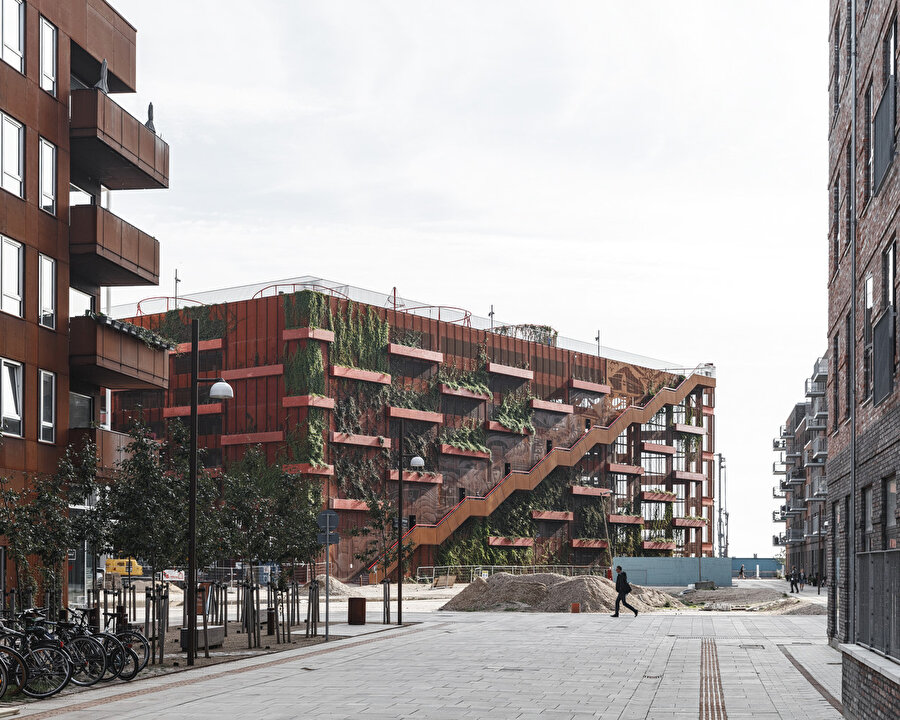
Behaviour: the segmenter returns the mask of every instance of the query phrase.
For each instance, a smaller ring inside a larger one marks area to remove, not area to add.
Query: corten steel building
[[[102,388],[165,388],[168,370],[167,350],[149,345],[122,325],[98,314],[102,286],[154,285],[158,282],[159,242],[108,210],[110,191],[137,188],[165,188],[168,184],[168,146],[150,128],[117,105],[109,94],[135,92],[135,29],[103,0],[0,0],[0,134],[1,173],[0,215],[0,472],[22,488],[30,475],[53,472],[66,444],[91,436],[96,442],[103,467],[112,468],[123,445],[121,435],[92,427],[100,421]],[[70,598],[78,599],[85,586],[84,552],[70,554]],[[0,577],[5,591],[13,574],[0,545]]]
[[[783,501],[780,509],[773,511],[773,522],[785,524],[785,531],[773,536],[773,545],[785,547],[785,569],[787,573],[793,568],[805,571],[810,585],[816,584],[828,571],[826,534],[827,527],[825,507],[827,484],[824,468],[827,455],[828,406],[825,393],[828,370],[827,358],[818,358],[814,364],[812,375],[806,381],[806,402],[796,404],[773,442],[773,449],[779,454],[773,465],[773,473],[780,478],[772,494]]]
[[[456,308],[431,306],[310,277],[182,297],[182,309],[159,313],[161,298],[116,313],[177,340],[185,340],[189,318],[200,319],[200,374],[226,379],[235,389],[235,399],[225,404],[208,402],[200,407],[201,446],[208,447],[207,464],[218,469],[242,457],[249,447],[262,446],[270,463],[280,463],[285,474],[320,478],[329,507],[339,512],[341,543],[331,550],[337,576],[353,579],[366,569],[356,556],[367,540],[351,537],[350,531],[368,524],[367,491],[397,497],[399,427],[404,423],[404,453],[425,458],[424,473],[404,472],[404,516],[415,551],[410,567],[491,562],[498,564],[606,564],[610,544],[616,554],[712,555],[715,371],[708,365],[697,371],[666,368],[666,363],[641,358],[558,337],[551,328],[531,325],[500,326]],[[167,419],[189,415],[189,344],[172,353],[168,391],[115,393],[113,425],[123,429],[138,410],[160,436]]]
[[[828,82],[832,100],[829,121],[829,185],[831,192],[829,248],[829,377],[826,389],[830,402],[827,472],[830,553],[832,558],[828,636],[843,652],[843,704],[847,718],[900,717],[900,557],[897,502],[897,472],[900,465],[900,395],[895,389],[897,365],[896,246],[900,222],[900,177],[895,152],[897,132],[897,0],[831,0],[830,11],[831,64]]]

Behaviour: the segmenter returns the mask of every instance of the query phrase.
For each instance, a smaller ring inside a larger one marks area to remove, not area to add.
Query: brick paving
[[[826,645],[824,616],[773,616],[738,613],[719,614],[696,612],[648,615],[615,619],[596,614],[442,613],[404,615],[419,624],[266,657],[247,660],[36,703],[23,708],[22,717],[96,720],[145,717],[220,718],[255,716],[273,720],[292,718],[455,718],[677,720],[713,718],[783,720],[836,720],[842,716],[800,671],[804,669],[830,694],[840,699],[839,654]],[[715,714],[701,714],[701,658],[705,651],[710,673],[719,673],[721,710]],[[800,668],[781,650],[786,648]]]

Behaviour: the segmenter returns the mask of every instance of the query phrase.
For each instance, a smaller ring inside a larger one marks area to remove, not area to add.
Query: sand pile
[[[329,589],[329,597],[364,597],[364,593],[351,587],[330,576]],[[324,598],[326,587],[326,575],[322,574],[317,576],[320,585],[319,588],[320,598]]]
[[[464,590],[442,607],[443,610],[471,611],[493,611],[514,610],[548,612],[570,612],[572,603],[579,602],[581,612],[609,612],[614,610],[616,595],[614,582],[599,576],[580,576],[570,577],[548,573],[529,575],[513,575],[506,573],[498,573],[485,580],[477,578]],[[664,607],[684,607],[681,603],[666,593],[634,585],[628,600],[639,611],[649,611]]]

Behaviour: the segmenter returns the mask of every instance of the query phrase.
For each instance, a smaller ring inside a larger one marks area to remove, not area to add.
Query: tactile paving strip
[[[700,699],[700,711],[699,716],[700,720],[727,720],[724,702],[724,695],[715,641],[709,638],[703,638],[701,644],[701,676]]]

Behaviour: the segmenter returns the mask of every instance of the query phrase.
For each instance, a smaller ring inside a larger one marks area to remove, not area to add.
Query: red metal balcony
[[[74,272],[102,286],[128,286],[157,285],[159,280],[159,244],[156,239],[108,211],[96,205],[81,205],[70,208],[70,262]]]
[[[95,443],[98,463],[98,474],[105,479],[111,478],[118,467],[128,456],[127,447],[131,440],[129,435],[99,428],[69,428],[69,443],[78,448],[88,441]]]
[[[153,341],[149,336],[142,336],[141,331],[126,323],[122,323],[103,316],[72,317],[69,321],[70,337],[69,350],[71,374],[96,386],[112,389],[165,389],[168,384],[169,363],[167,346]]]
[[[71,160],[74,165],[108,188],[113,189],[148,189],[167,188],[169,184],[169,147],[162,139],[113,101],[110,97],[96,89],[80,89],[71,91],[70,120]]]

